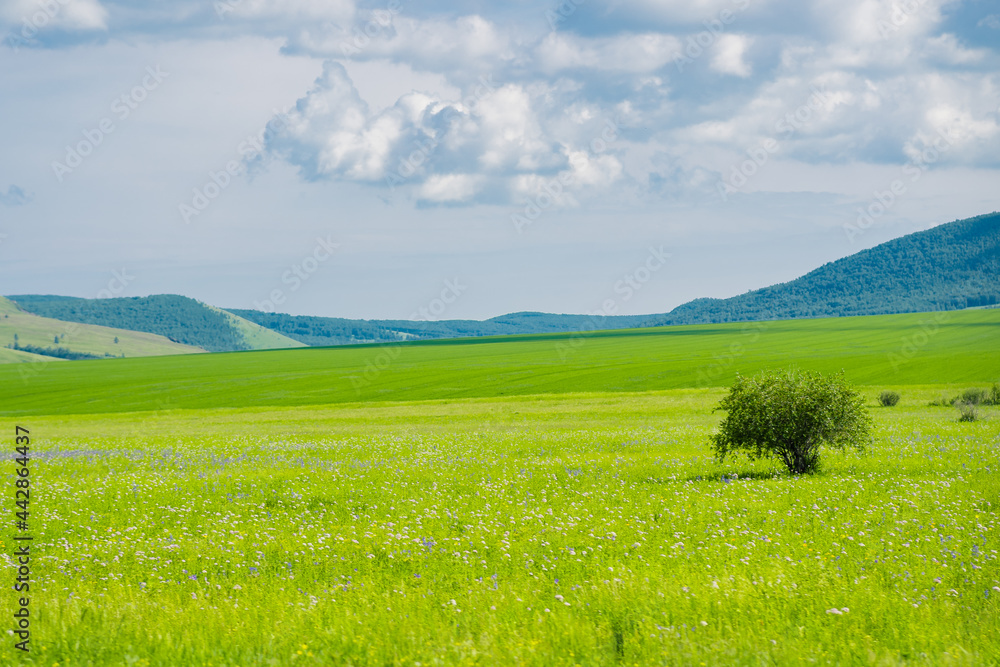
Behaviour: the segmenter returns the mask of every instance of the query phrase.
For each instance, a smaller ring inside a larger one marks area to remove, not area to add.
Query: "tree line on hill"
[[[176,295],[160,295],[145,297],[129,297],[105,299],[90,299],[45,295],[16,295],[7,297],[26,311],[41,316],[64,321],[76,322],[162,335],[174,342],[200,347],[213,352],[246,350],[250,348],[239,331],[234,328],[225,314],[213,309],[194,299]]]
[[[994,213],[946,224],[896,239],[823,266],[798,279],[726,299],[695,299],[654,320],[656,325],[668,325],[866,315],[951,310],[1000,305],[1000,214]]]
[[[651,316],[607,316],[561,315],[542,313],[514,313],[483,321],[467,320],[416,321],[408,320],[358,320],[310,316],[298,316],[252,310],[230,309],[229,312],[311,346],[336,345],[450,338],[569,332],[585,330],[613,329],[637,327],[647,324]]]
[[[484,320],[411,321],[407,320],[368,320],[294,315],[237,309],[228,312],[310,346],[395,342],[408,340],[551,333],[652,326],[846,316],[949,310],[1000,305],[1000,214],[994,213],[946,224],[899,238],[825,265],[797,279],[727,299],[698,298],[664,314],[637,316],[597,316],[520,312]],[[212,351],[231,351],[251,349],[238,327],[223,313],[191,298],[174,295],[90,300],[70,297],[25,295],[8,297],[26,311],[54,319],[154,333],[178,342]]]

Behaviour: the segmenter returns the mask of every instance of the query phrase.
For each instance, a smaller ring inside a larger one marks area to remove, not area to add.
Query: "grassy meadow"
[[[956,408],[928,403],[1000,378],[999,312],[951,313],[932,330],[933,314],[763,324],[761,331],[741,325],[407,346],[360,389],[350,384],[384,348],[305,350],[50,364],[26,379],[7,367],[0,417],[12,457],[14,424],[32,430],[33,646],[25,657],[4,646],[4,662],[44,665],[673,665],[768,664],[1000,665],[1000,408],[984,407],[975,423],[959,422]],[[794,478],[767,462],[713,461],[707,440],[722,416],[712,412],[733,372],[788,365],[845,372],[863,388],[876,424],[876,440],[866,453],[827,453],[821,473]],[[898,407],[876,407],[882,388],[902,393]],[[10,539],[4,537],[4,559],[13,573]]]
[[[24,364],[0,366],[0,382],[5,392],[0,415],[105,413],[180,408],[295,406],[381,401],[400,401],[592,392],[629,392],[729,385],[736,373],[791,366],[826,372],[845,371],[850,382],[868,385],[994,382],[1000,374],[1000,309],[752,323],[666,327],[586,333],[423,341],[383,346],[354,346],[130,359],[82,361],[71,364]]]

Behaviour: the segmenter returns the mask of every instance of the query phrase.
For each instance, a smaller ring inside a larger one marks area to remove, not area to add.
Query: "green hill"
[[[582,334],[549,334],[511,338],[487,338],[415,342],[381,346],[351,346],[157,358],[86,361],[55,365],[29,383],[18,382],[16,368],[0,366],[0,385],[7,387],[0,415],[124,412],[160,409],[165,405],[181,408],[288,406],[374,401],[423,400],[585,392],[638,392],[672,388],[725,386],[736,373],[793,366],[827,372],[845,370],[851,382],[886,387],[913,384],[988,383],[1000,380],[1000,309],[985,309],[946,313],[781,321],[755,324],[724,324],[638,329]]]
[[[47,295],[16,295],[8,298],[25,310],[37,315],[63,321],[106,326],[161,335],[173,341],[186,345],[199,347],[212,352],[290,347],[299,347],[303,345],[276,332],[267,331],[239,317],[190,298],[176,295],[160,295],[144,297],[101,299],[88,299]]]
[[[470,320],[415,321],[407,320],[361,320],[308,316],[297,316],[251,310],[229,309],[234,314],[311,346],[322,346],[449,338],[492,336],[619,329],[642,326],[650,320],[651,316],[597,316],[552,314],[531,312],[514,313],[493,318],[484,321]]]
[[[593,316],[519,312],[484,320],[411,321],[407,320],[367,320],[293,315],[238,309],[223,310],[186,297],[173,295],[93,300],[56,296],[21,295],[9,297],[30,313],[55,319],[159,334],[177,342],[215,352],[296,347],[398,342],[403,341],[623,329],[633,327],[772,320],[954,310],[1000,305],[1000,214],[994,213],[943,225],[891,241],[825,265],[795,280],[726,299],[696,299],[661,315],[625,316]]]
[[[51,360],[58,361],[63,361],[63,359],[26,352],[22,350],[16,350],[4,347],[0,349],[0,364],[17,363],[22,363],[43,362]]]
[[[655,324],[664,325],[748,321],[952,310],[1000,304],[1000,214],[993,213],[938,226],[926,231],[907,235],[823,266],[798,279],[726,299],[698,299],[680,306],[664,316],[654,318]]]
[[[70,359],[120,357],[132,357],[200,353],[206,350],[196,347],[177,343],[158,335],[108,327],[83,324],[74,324],[33,314],[26,312],[7,299],[0,297],[0,344],[4,352],[0,356],[0,363],[43,361],[64,358]]]

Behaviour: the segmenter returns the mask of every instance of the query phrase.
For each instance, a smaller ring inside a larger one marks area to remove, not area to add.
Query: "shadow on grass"
[[[782,469],[776,468],[764,471],[756,470],[738,471],[730,473],[719,472],[698,476],[690,476],[686,479],[696,482],[700,476],[701,481],[706,481],[728,483],[743,480],[760,480],[783,479],[790,477],[789,473]]]
[[[674,478],[657,478],[651,477],[643,479],[641,483],[656,484],[686,482],[706,482],[729,483],[746,480],[765,480],[786,479],[793,476],[780,469],[765,471],[738,471],[734,473],[727,473],[719,472],[696,475],[690,475]]]

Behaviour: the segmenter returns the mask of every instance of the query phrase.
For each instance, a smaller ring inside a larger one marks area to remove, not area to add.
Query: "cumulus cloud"
[[[661,193],[701,188],[707,178],[768,138],[781,142],[777,158],[813,163],[901,163],[920,153],[943,131],[951,132],[950,151],[933,165],[995,166],[1000,156],[1000,51],[982,40],[983,30],[997,27],[995,14],[964,28],[950,19],[963,0],[758,0],[693,0],[681,4],[651,0],[590,0],[552,22],[539,10],[518,4],[476,5],[477,13],[457,15],[442,3],[357,2],[353,0],[178,0],[168,18],[163,8],[135,0],[66,0],[63,21],[87,30],[106,27],[173,38],[197,25],[205,37],[249,32],[284,38],[284,52],[324,60],[324,73],[270,135],[266,156],[288,161],[308,180],[338,180],[407,189],[418,203],[447,205],[524,198],[558,177],[568,180],[564,201],[574,206],[591,192],[623,181]],[[462,91],[458,96],[423,90],[395,91],[386,108],[373,108],[355,86],[342,62],[389,71],[404,62],[409,71],[443,82],[436,90]],[[595,152],[591,144],[611,118],[617,125],[613,149]],[[36,7],[33,0],[16,0],[5,5],[5,17]]]
[[[445,100],[431,94],[415,92],[402,96],[390,107],[375,113],[361,97],[342,64],[328,60],[321,76],[293,110],[272,122],[266,153],[291,162],[309,180],[336,179],[394,188],[413,186],[416,199],[426,204],[450,204],[470,202],[481,196],[496,198],[502,192],[515,197],[540,186],[537,179],[565,174],[572,188],[599,188],[614,183],[622,175],[622,164],[607,151],[607,138],[616,139],[618,130],[599,129],[600,120],[578,109],[571,113],[570,129],[554,130],[548,126],[551,118],[567,116],[565,108],[556,113],[550,87],[497,83],[483,76],[462,100]],[[600,142],[596,151],[588,144],[588,133]]]

